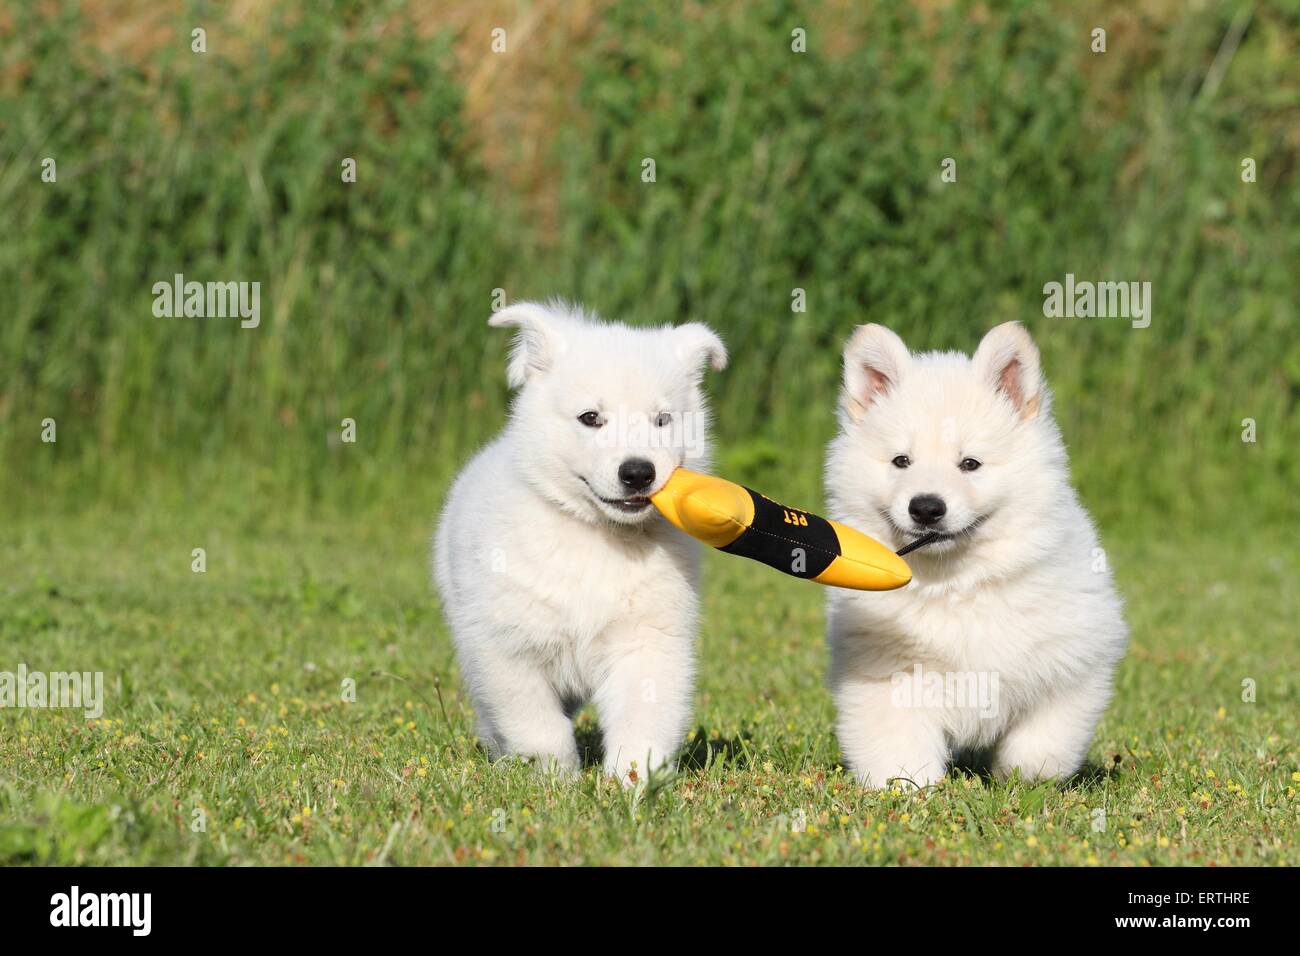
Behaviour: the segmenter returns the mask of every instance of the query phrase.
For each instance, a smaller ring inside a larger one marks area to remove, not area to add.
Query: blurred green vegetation
[[[544,150],[553,221],[483,159],[488,136],[466,106],[466,79],[449,30],[425,40],[401,3],[326,2],[283,13],[236,50],[206,5],[210,53],[189,52],[190,12],[176,19],[176,40],[141,60],[99,51],[75,2],[18,8],[0,46],[0,289],[0,437],[7,511],[228,489],[279,507],[408,500],[422,522],[464,454],[498,430],[506,405],[503,336],[485,326],[496,287],[513,299],[562,295],[633,323],[709,321],[731,346],[733,365],[714,380],[721,468],[809,501],[819,495],[820,447],[832,433],[841,344],[856,323],[885,322],[916,348],[973,348],[984,330],[1007,318],[1025,320],[1040,345],[1084,497],[1104,520],[1232,518],[1243,510],[1294,519],[1300,337],[1293,332],[1299,257],[1300,7],[1290,2],[1163,7],[1037,3],[924,5],[790,3],[655,5],[615,0],[563,55],[573,85]],[[243,331],[234,320],[154,318],[151,285],[180,272],[189,279],[262,282],[262,326]],[[1070,272],[1080,279],[1152,282],[1153,324],[1140,330],[1121,319],[1044,319],[1042,286]],[[332,442],[344,416],[357,420],[358,444]],[[1110,24],[1107,53],[1090,52],[1090,30]],[[808,29],[808,53],[791,53],[791,29]],[[58,184],[40,182],[41,159],[57,159]],[[58,445],[40,442],[40,422],[57,419]],[[340,182],[342,158],[358,160],[358,182]],[[1258,443],[1239,440],[1244,417],[1258,421]],[[957,159],[957,183],[939,181],[943,158]],[[1240,161],[1255,158],[1258,182],[1242,183]],[[806,289],[807,312],[791,311],[792,289]],[[641,181],[643,159],[655,159],[657,182]],[[511,109],[506,86],[490,102]]]

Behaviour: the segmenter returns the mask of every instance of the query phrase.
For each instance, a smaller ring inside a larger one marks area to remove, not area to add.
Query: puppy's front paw
[[[494,755],[495,761],[505,765],[516,763],[529,767],[540,776],[566,780],[576,777],[579,773],[580,765],[575,748],[574,752],[548,753],[535,752],[531,753],[521,753],[499,752]]]
[[[997,745],[992,767],[995,777],[1004,780],[1016,773],[1025,781],[1065,779],[1073,775],[1085,762],[1092,735],[1107,695],[1107,687],[1085,684],[1045,702],[1006,732]]]
[[[922,789],[936,784],[943,780],[946,774],[946,761],[932,758],[921,758],[917,760],[903,762],[891,768],[887,765],[860,767],[854,768],[854,776],[863,787],[876,790],[897,787],[903,789]],[[908,770],[909,765],[917,769]]]
[[[607,776],[619,781],[622,786],[630,788],[642,785],[648,781],[650,775],[659,775],[672,772],[676,766],[664,755],[656,755],[655,749],[648,747],[624,747],[616,750],[604,761],[604,771]]]
[[[1021,780],[1028,782],[1067,779],[1081,766],[1082,760],[1076,760],[1073,755],[1064,755],[1048,747],[1025,746],[1022,741],[1018,746],[1009,747],[1005,744],[999,749],[991,768],[995,779],[1005,781],[1018,773]]]
[[[576,756],[539,755],[528,758],[530,764],[535,768],[536,772],[544,776],[552,777],[562,780],[570,780],[575,778],[579,775],[580,764]]]

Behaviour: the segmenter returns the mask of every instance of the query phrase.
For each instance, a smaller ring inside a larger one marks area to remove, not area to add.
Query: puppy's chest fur
[[[1092,609],[1089,597],[1027,579],[961,589],[918,582],[903,592],[881,595],[850,595],[835,611],[833,639],[858,665],[882,677],[917,664],[940,671],[967,672],[996,672],[1003,683],[1010,681],[1031,697],[1037,684],[1059,681],[1061,676],[1090,666],[1086,619]]]
[[[510,604],[509,617],[518,623],[510,632],[518,650],[554,657],[584,657],[609,634],[631,628],[680,631],[693,613],[694,577],[698,559],[692,544],[659,521],[635,532],[596,527],[558,512],[540,517],[534,510],[532,523],[514,525],[508,564],[504,571],[502,604]]]

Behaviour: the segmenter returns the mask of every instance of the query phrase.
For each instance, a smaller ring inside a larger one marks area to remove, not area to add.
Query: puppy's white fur
[[[1091,521],[1070,484],[1065,450],[1054,420],[1036,346],[1020,324],[1007,322],[988,332],[972,359],[958,353],[910,354],[899,336],[878,324],[859,327],[844,350],[844,384],[839,433],[828,448],[827,491],[833,517],[898,548],[930,531],[911,517],[908,503],[917,495],[939,495],[947,511],[935,529],[950,536],[908,555],[914,581],[896,592],[865,593],[834,589],[829,592],[830,685],[837,704],[839,739],[847,764],[862,783],[877,788],[900,776],[923,787],[942,778],[955,752],[988,754],[999,778],[1018,770],[1024,779],[1067,777],[1080,768],[1110,694],[1113,671],[1127,644],[1122,607]],[[961,693],[982,683],[988,700]],[[973,471],[959,467],[966,458],[982,463]]]
[[[727,354],[718,336],[701,324],[642,329],[597,321],[563,304],[520,303],[495,314],[489,324],[518,329],[507,377],[519,389],[505,431],[467,464],[451,488],[434,540],[434,574],[476,714],[479,737],[495,755],[518,755],[569,773],[580,765],[569,715],[576,703],[594,701],[603,735],[606,771],[628,784],[633,763],[642,773],[664,765],[678,750],[690,719],[698,606],[698,546],[640,500],[623,507],[617,500],[636,497],[619,481],[619,466],[628,458],[645,458],[655,466],[654,482],[644,493],[657,492],[677,466],[707,466],[707,411],[700,385],[706,367],[724,368]],[[600,428],[582,424],[580,415],[599,412]]]

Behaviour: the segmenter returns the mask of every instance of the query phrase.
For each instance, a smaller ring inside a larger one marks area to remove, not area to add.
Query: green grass
[[[1187,541],[1138,534],[1107,541],[1134,627],[1131,651],[1120,670],[1115,698],[1095,736],[1091,771],[1068,786],[1000,784],[954,773],[931,793],[864,793],[841,768],[826,689],[820,589],[722,555],[709,555],[695,730],[680,774],[628,793],[590,768],[573,784],[549,782],[525,768],[493,765],[476,746],[450,643],[424,572],[425,525],[402,513],[306,518],[170,509],[131,516],[92,513],[20,525],[0,558],[0,660],[8,668],[104,670],[108,706],[99,722],[60,710],[0,710],[0,863],[403,864],[732,864],[781,863],[1294,864],[1300,861],[1299,653],[1294,643],[1296,552],[1284,538]],[[585,711],[577,723],[580,743],[596,744],[596,726]],[[208,572],[190,571],[190,551],[206,547]],[[341,701],[341,680],[356,679],[356,702]],[[1258,682],[1255,703],[1240,699],[1245,677]],[[191,829],[196,807],[206,815],[206,831]],[[1097,808],[1107,814],[1104,832],[1092,830]]]

